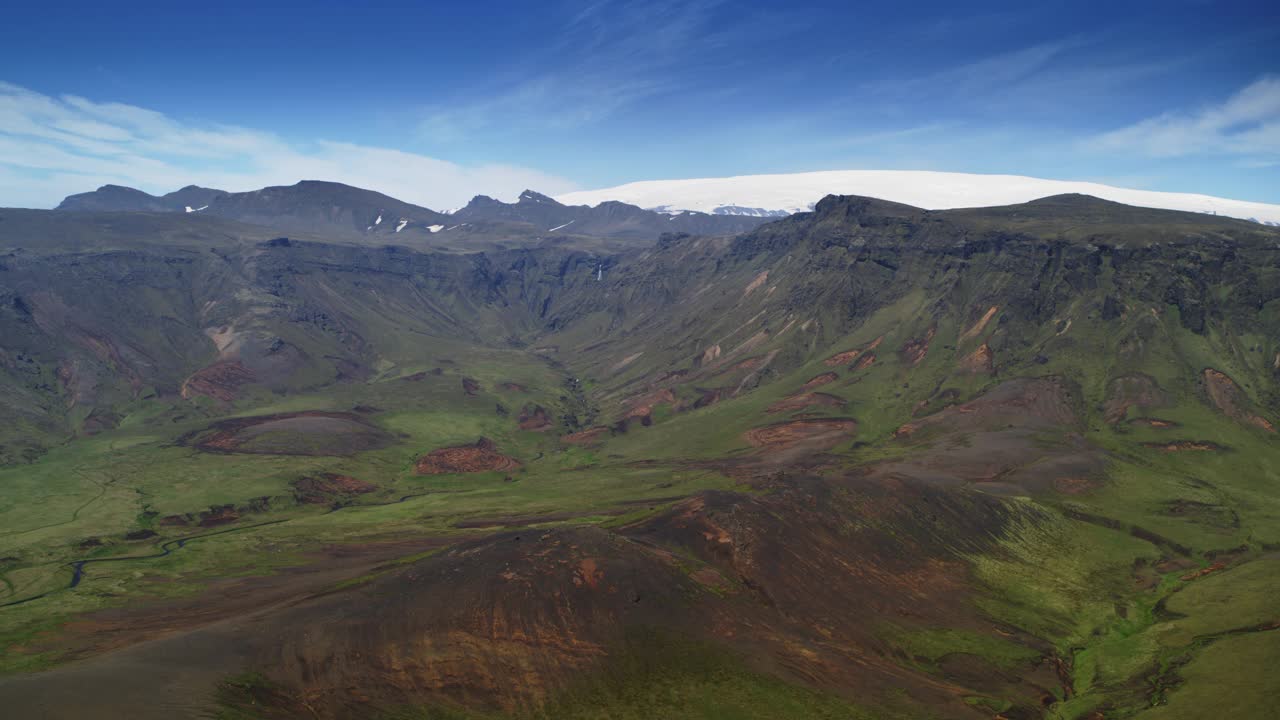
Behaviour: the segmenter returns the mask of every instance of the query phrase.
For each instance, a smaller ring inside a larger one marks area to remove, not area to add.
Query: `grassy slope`
[[[1164,572],[1151,590],[1135,589],[1134,563],[1156,564],[1168,550],[1129,534],[1128,527],[1154,532],[1186,548],[1193,568],[1208,566],[1205,553],[1245,547],[1244,563],[1230,585],[1249,597],[1265,592],[1271,579],[1265,571],[1245,572],[1276,544],[1280,526],[1280,453],[1270,435],[1228,420],[1206,404],[1198,379],[1199,368],[1216,365],[1238,378],[1249,378],[1256,369],[1238,362],[1221,334],[1193,335],[1180,326],[1176,308],[1160,307],[1151,315],[1134,306],[1121,322],[1126,331],[1088,316],[1088,298],[1080,298],[1063,314],[1074,319],[1064,338],[1054,328],[1040,329],[1028,344],[1049,358],[1033,364],[1025,354],[1000,357],[1001,373],[1063,376],[1081,388],[1088,440],[1110,451],[1115,458],[1100,489],[1083,496],[1043,497],[1031,502],[1050,508],[1076,508],[1118,524],[1118,530],[1057,515],[1056,523],[1030,527],[1006,540],[1008,555],[974,558],[974,576],[988,588],[982,608],[996,619],[1051,641],[1071,667],[1074,697],[1062,697],[1054,713],[1062,718],[1083,717],[1099,707],[1124,716],[1179,695],[1172,677],[1159,680],[1168,688],[1153,696],[1148,682],[1176,657],[1196,657],[1205,650],[1193,637],[1167,638],[1161,600],[1192,618],[1206,618],[1226,609],[1234,618],[1243,607],[1198,601],[1180,591],[1206,581],[1184,582],[1185,566]],[[910,295],[874,314],[857,332],[829,346],[830,352],[866,345],[883,335],[880,362],[854,375],[820,389],[849,401],[847,410],[817,410],[818,414],[852,415],[860,421],[858,444],[842,448],[857,462],[897,455],[887,436],[910,417],[909,408],[940,390],[952,387],[968,398],[991,380],[954,375],[953,363],[979,341],[957,342],[972,317],[939,319],[932,354],[918,369],[904,369],[891,351],[924,330],[920,296]],[[760,423],[766,406],[791,393],[808,378],[827,370],[822,354],[748,395],[671,417],[657,426],[613,438],[608,450],[630,457],[717,457],[745,451],[742,429]],[[1137,371],[1155,377],[1170,399],[1152,413],[1178,424],[1175,430],[1106,424],[1101,416],[1110,378]],[[901,648],[935,660],[950,652],[979,654],[997,663],[1008,656],[1003,647],[940,628],[936,633],[898,639]],[[1172,439],[1207,440],[1231,449],[1225,453],[1168,454],[1141,445]],[[1174,502],[1201,502],[1210,512],[1187,515],[1171,512]],[[1258,688],[1270,688],[1262,664],[1248,672]],[[1124,348],[1134,333],[1149,335],[1139,354]],[[1273,619],[1280,619],[1280,609],[1268,608]]]
[[[467,519],[563,513],[599,523],[613,518],[598,513],[648,498],[663,498],[728,484],[714,472],[618,467],[589,450],[561,447],[554,434],[518,430],[513,416],[526,401],[556,408],[559,376],[535,358],[509,356],[503,361],[486,360],[482,351],[474,361],[456,356],[486,390],[476,397],[464,396],[456,371],[410,383],[396,379],[339,388],[323,394],[294,396],[243,410],[252,415],[311,409],[345,409],[360,403],[382,408],[374,421],[403,437],[399,445],[346,458],[207,454],[171,445],[173,437],[204,422],[156,425],[143,418],[127,418],[122,429],[60,447],[37,464],[0,470],[6,492],[0,508],[0,546],[8,558],[0,568],[0,601],[11,601],[45,592],[53,593],[39,602],[5,608],[0,615],[0,630],[7,643],[24,643],[54,620],[99,607],[123,605],[138,597],[192,593],[211,578],[268,572],[302,562],[305,554],[326,544],[372,542],[425,534],[465,534],[452,526]],[[269,512],[246,515],[236,527],[281,519],[287,522],[204,538],[166,557],[130,563],[89,565],[83,586],[68,591],[69,560],[151,554],[163,541],[221,530],[157,525],[156,518],[200,511],[219,504],[243,506],[256,497],[272,498]],[[526,463],[508,482],[502,473],[422,477],[411,472],[415,458],[437,447],[473,443],[481,436],[493,439],[501,449]],[[296,506],[290,482],[318,472],[337,472],[376,483],[380,490],[333,514],[323,506]],[[159,536],[128,542],[122,535],[138,529],[155,529]],[[7,669],[27,668],[29,660],[18,654],[5,654]],[[529,393],[497,389],[501,381],[525,383]],[[80,547],[90,537],[101,540],[101,547]],[[498,403],[510,408],[507,417],[494,412]]]

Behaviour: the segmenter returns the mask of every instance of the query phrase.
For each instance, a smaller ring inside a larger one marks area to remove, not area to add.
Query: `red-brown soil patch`
[[[300,412],[226,419],[215,423],[208,428],[186,434],[177,439],[177,443],[207,452],[319,456],[343,455],[390,446],[396,438],[359,414],[324,411],[304,411]]]
[[[856,373],[868,368],[876,362],[878,356],[874,353],[867,353],[849,368],[851,372]]]
[[[1128,424],[1147,427],[1155,429],[1169,429],[1179,427],[1178,423],[1174,421],[1151,417],[1140,417],[1129,420]]]
[[[1203,378],[1207,394],[1212,402],[1224,415],[1241,422],[1255,426],[1269,432],[1275,432],[1275,428],[1270,421],[1254,412],[1252,402],[1231,377],[1213,368],[1206,368],[1203,372]]]
[[[531,404],[526,404],[519,413],[517,417],[518,426],[523,430],[537,431],[546,430],[552,426],[552,421],[546,409],[539,405]]]
[[[336,499],[351,495],[368,493],[377,490],[377,486],[350,476],[332,473],[322,473],[315,476],[302,478],[293,482],[297,502],[308,504],[323,504],[332,502]]]
[[[694,361],[695,367],[704,367],[709,366],[716,362],[720,357],[722,353],[720,345],[716,344],[707,348],[699,355],[695,357]]]
[[[597,590],[605,577],[600,561],[595,558],[588,557],[580,560],[573,578],[574,585],[585,586],[593,590]]]
[[[738,361],[723,372],[730,372],[746,370],[754,370],[760,367],[764,361],[765,356],[757,356]]]
[[[767,270],[760,273],[744,288],[743,297],[745,297],[763,285],[767,281],[769,274]]]
[[[678,400],[671,389],[661,389],[631,399],[626,403],[627,409],[623,419],[636,418],[650,417],[655,406],[664,404],[675,405]]]
[[[515,459],[498,453],[493,442],[486,438],[482,438],[473,445],[456,446],[437,449],[418,459],[415,465],[415,473],[421,475],[460,473],[471,473],[493,471],[508,471],[518,469],[522,465]]]
[[[828,372],[816,376],[807,381],[801,388],[802,391],[808,391],[835,381],[840,377],[836,372]]]
[[[983,344],[961,360],[958,368],[963,372],[971,374],[994,374],[994,353],[987,343]]]
[[[1226,563],[1219,561],[1199,570],[1179,576],[1181,581],[1192,581],[1213,573],[1223,570],[1227,567]]]
[[[842,408],[848,405],[846,401],[836,396],[824,393],[807,392],[785,398],[774,403],[767,408],[766,412],[771,414],[797,410],[810,407],[838,407]]]
[[[1131,407],[1142,409],[1155,408],[1167,404],[1166,396],[1153,378],[1140,374],[1130,374],[1114,378],[1108,385],[1108,400],[1103,404],[1104,420],[1111,425],[1125,420]]]
[[[601,441],[610,431],[609,427],[598,426],[574,433],[568,434],[561,437],[561,441],[568,444],[584,446],[594,445]]]
[[[232,523],[238,520],[240,516],[233,505],[212,506],[208,511],[203,511],[199,514],[200,518],[199,525],[206,528],[219,526]]]
[[[474,396],[480,392],[481,386],[479,382],[469,377],[463,377],[461,381],[461,385],[465,394],[469,396]]]
[[[960,337],[961,342],[976,336],[982,332],[990,321],[999,310],[999,306],[991,306],[977,322],[963,333]]]
[[[230,402],[236,399],[239,388],[256,380],[255,375],[237,359],[217,362],[194,373],[183,382],[180,393],[185,400],[200,396],[204,396],[223,402]]]
[[[513,382],[508,381],[500,384],[499,387],[503,390],[511,392],[527,393],[528,389],[523,385]]]
[[[1206,441],[1180,440],[1166,443],[1154,442],[1143,443],[1144,447],[1160,450],[1167,453],[1176,452],[1194,451],[1203,452],[1212,452],[1223,451],[1223,447],[1214,443]]]
[[[766,448],[778,449],[796,446],[831,447],[854,435],[857,429],[857,422],[850,418],[815,418],[789,421],[752,429],[744,433],[744,437],[752,446]]]
[[[903,364],[909,367],[916,367],[927,355],[931,341],[936,333],[936,325],[929,327],[923,336],[910,339],[900,348],[899,354]]]
[[[833,367],[846,364],[857,358],[863,352],[862,349],[850,349],[836,354],[824,360],[824,364],[828,366]]]
[[[835,354],[824,360],[824,364],[831,367],[847,364],[853,361],[865,352],[876,349],[881,343],[884,337],[879,337],[865,347],[847,350]]]

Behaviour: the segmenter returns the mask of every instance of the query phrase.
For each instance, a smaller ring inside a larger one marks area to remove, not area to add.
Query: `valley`
[[[170,199],[110,191],[57,211],[0,210],[0,663],[0,703],[23,717],[414,718],[1130,718],[1265,717],[1280,686],[1272,669],[1280,634],[1280,231],[1259,223],[1061,195],[1003,207],[931,211],[861,196],[826,196],[810,211],[779,218],[702,215],[678,222],[637,206],[566,206],[531,190],[513,204],[480,198],[452,217],[344,185],[306,184],[207,197],[210,211],[185,212],[198,187]]]

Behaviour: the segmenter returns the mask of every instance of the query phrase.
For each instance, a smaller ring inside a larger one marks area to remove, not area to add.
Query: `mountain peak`
[[[1079,206],[1085,207],[1090,206],[1119,206],[1124,204],[1093,195],[1082,193],[1062,193],[1038,198],[1025,203],[1031,205]]]
[[[550,197],[532,190],[526,189],[520,195],[518,199],[518,203],[553,203],[558,205],[559,203]]]
[[[57,206],[57,210],[92,211],[163,211],[168,209],[164,200],[137,189],[120,185],[106,184],[90,192],[69,195]]]
[[[858,195],[828,195],[816,203],[813,213],[820,217],[830,217],[839,215],[848,218],[877,216],[890,217],[906,217],[917,216],[926,211],[913,206],[873,197]]]

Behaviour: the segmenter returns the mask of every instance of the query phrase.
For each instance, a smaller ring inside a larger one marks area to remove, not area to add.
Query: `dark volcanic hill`
[[[104,185],[95,191],[68,196],[56,209],[75,211],[105,211],[120,212],[135,211],[158,212],[190,212],[204,209],[220,197],[228,195],[225,191],[200,187],[192,185],[162,196],[157,197],[132,188],[114,185]]]
[[[485,221],[527,225],[530,231],[546,234],[581,235],[623,238],[654,239],[665,233],[684,233],[702,235],[730,235],[750,231],[764,222],[765,218],[721,216],[692,212],[667,215],[619,202],[604,202],[595,207],[584,206],[566,206],[549,197],[526,189],[515,203],[505,203],[486,196],[477,196],[468,205],[452,214],[453,223]]]
[[[281,232],[307,233],[333,236],[341,239],[406,232],[416,236],[437,232],[443,228],[448,216],[379,193],[333,182],[303,181],[294,185],[270,187],[248,192],[234,193],[192,186],[158,197],[131,188],[109,185],[92,192],[69,196],[58,206],[57,210],[128,212],[136,211],[200,213],[276,229]]]
[[[344,236],[373,234],[392,235],[406,231],[416,234],[431,232],[430,227],[435,226],[437,230],[448,220],[447,216],[429,209],[410,204],[380,193],[333,182],[303,181],[291,186],[269,187],[249,192],[229,194],[214,201],[205,212],[221,217],[295,232],[334,233]]]

